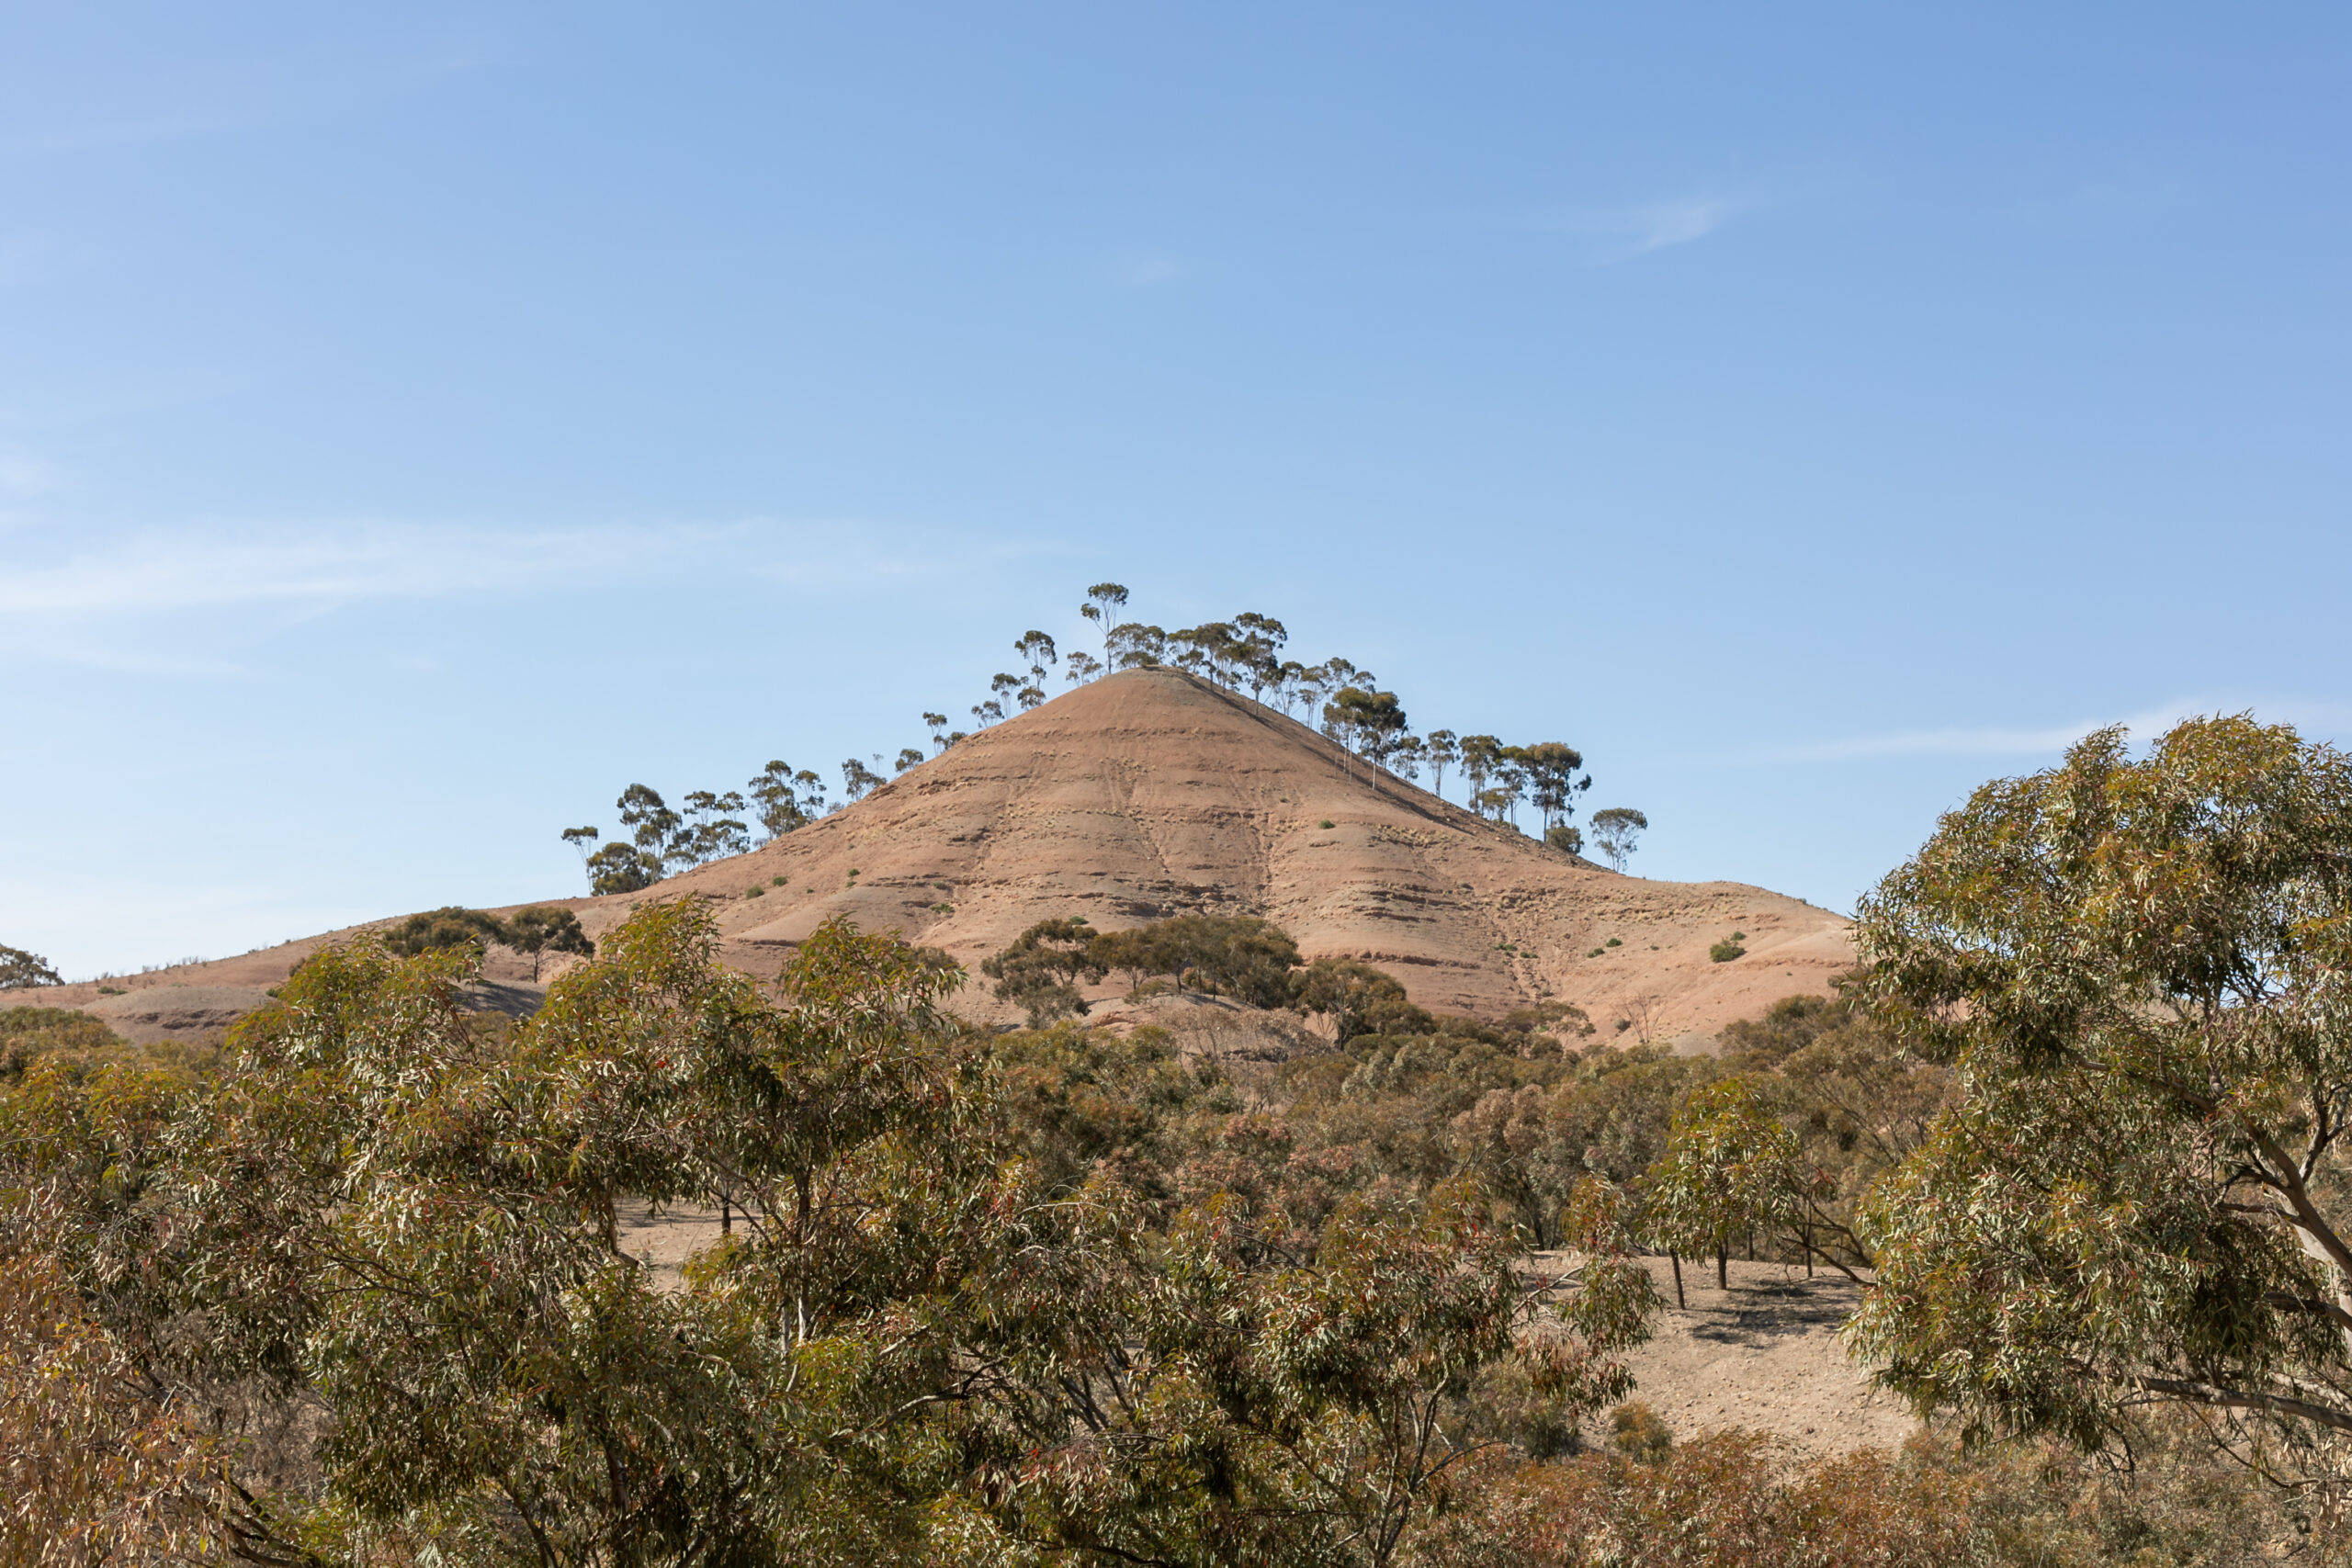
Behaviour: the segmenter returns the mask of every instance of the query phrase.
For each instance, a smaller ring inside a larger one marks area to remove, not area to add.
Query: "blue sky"
[[[610,820],[620,786],[738,785],[770,756],[813,767],[922,741],[921,711],[968,707],[1027,626],[1079,637],[1078,591],[1108,576],[1166,626],[1258,609],[1287,621],[1297,654],[1343,653],[1397,691],[1415,723],[1580,745],[1603,804],[1647,811],[1642,874],[1743,879],[1844,908],[1981,779],[2046,765],[2086,727],[2243,707],[2333,739],[2352,729],[2346,637],[2352,11],[2309,6],[22,6],[0,15],[0,937],[80,974],[232,952],[386,912],[575,891],[562,826]]]

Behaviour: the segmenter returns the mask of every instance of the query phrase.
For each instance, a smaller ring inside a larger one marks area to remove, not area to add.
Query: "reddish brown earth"
[[[1076,915],[1110,930],[1187,912],[1263,915],[1293,934],[1305,954],[1356,957],[1391,971],[1424,1007],[1490,1017],[1539,999],[1577,1004],[1606,1032],[1625,1019],[1628,1038],[1695,1041],[1792,991],[1819,991],[1852,960],[1845,920],[1796,900],[1738,883],[1666,883],[1619,874],[1551,850],[1510,826],[1488,822],[1364,762],[1277,711],[1181,672],[1148,669],[1109,676],[972,737],[821,820],[750,853],[709,864],[629,897],[562,899],[594,936],[647,898],[695,894],[713,901],[728,962],[766,976],[820,922],[838,916],[945,949],[971,969],[1036,919]],[[235,958],[111,982],[130,995],[100,998],[96,984],[10,995],[9,1002],[94,1007],[143,1032],[176,1032],[232,1005],[224,989],[244,991],[248,1006],[340,931]],[[493,952],[487,977],[531,991],[528,962]],[[981,1019],[1010,1017],[977,981],[958,1005]],[[1736,931],[1746,933],[1747,956],[1718,964],[1707,950]],[[144,994],[172,985],[206,992],[170,999]]]

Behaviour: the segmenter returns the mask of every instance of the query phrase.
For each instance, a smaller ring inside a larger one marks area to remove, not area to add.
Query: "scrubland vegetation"
[[[2054,773],[1987,785],[1860,909],[1861,964],[1836,996],[1789,998],[1696,1058],[1634,1045],[1557,1004],[1486,1021],[1430,1015],[1375,968],[1303,955],[1266,921],[1190,917],[1118,933],[1047,921],[989,961],[989,978],[1036,1026],[989,1032],[942,1008],[963,976],[941,955],[838,923],[819,930],[771,985],[723,968],[700,900],[650,899],[522,1021],[461,1011],[458,991],[485,939],[453,910],[315,956],[218,1054],[129,1047],[81,1013],[0,1013],[0,1441],[14,1497],[0,1556],[28,1562],[663,1563],[2063,1564],[2344,1562],[2352,1357],[2342,1137],[2352,1086],[2352,767],[2287,731],[2227,719],[2182,726],[2141,762],[2097,735]],[[1747,1255],[1858,1282],[1852,1344],[1936,1421],[1907,1447],[1806,1464],[1757,1434],[1666,1431],[1624,1366],[1664,1305],[1645,1253],[1685,1269]],[[1165,1032],[1090,1030],[1074,981],[1113,976],[1318,1019],[1323,1045],[1267,1065],[1184,1055]],[[718,1209],[727,1231],[668,1287],[616,1246],[624,1204]]]

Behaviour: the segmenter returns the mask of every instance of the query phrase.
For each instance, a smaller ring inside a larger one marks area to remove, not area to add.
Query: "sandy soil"
[[[1870,1387],[1866,1370],[1848,1359],[1838,1330],[1857,1303],[1859,1292],[1840,1276],[1824,1272],[1808,1280],[1802,1268],[1732,1261],[1728,1292],[1715,1289],[1712,1261],[1682,1264],[1688,1309],[1675,1308],[1669,1262],[1653,1259],[1653,1273],[1666,1303],[1652,1341],[1626,1359],[1639,1383],[1634,1397],[1649,1403],[1679,1439],[1707,1429],[1739,1427],[1773,1432],[1806,1457],[1823,1457],[1866,1446],[1898,1447],[1917,1427],[1902,1403]]]

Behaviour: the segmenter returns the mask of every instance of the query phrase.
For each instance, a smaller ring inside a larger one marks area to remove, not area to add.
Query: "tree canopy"
[[[2287,1473],[2322,1462],[2322,1433],[2352,1433],[2352,1206],[2342,1143],[2352,1104],[2352,770],[2343,753],[2243,716],[2184,722],[2135,761],[2120,729],[2086,737],[2054,771],[1985,784],[1860,906],[1867,993],[1909,1050],[1957,1069],[1962,1096],[1870,1202],[1860,1233],[1876,1255],[1880,1280],[1854,1328],[1859,1348],[1885,1360],[1884,1381],[1925,1406],[1951,1407],[1974,1429],[2107,1443],[2151,1399],[2206,1412],[2217,1433],[2259,1464]]]

